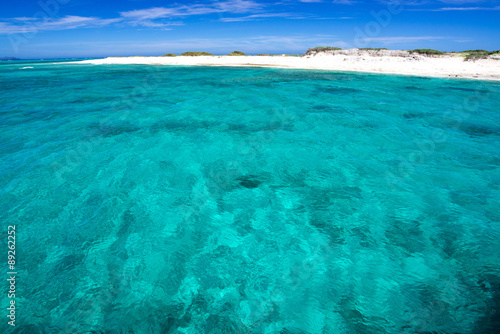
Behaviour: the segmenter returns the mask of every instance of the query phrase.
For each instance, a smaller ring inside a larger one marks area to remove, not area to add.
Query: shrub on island
[[[321,47],[309,48],[306,53],[307,54],[312,54],[322,52],[331,51],[335,51],[342,50],[341,48],[337,47],[332,47],[326,46],[328,47]]]
[[[476,49],[478,50],[468,50],[462,51],[459,53],[489,53],[489,51],[481,49]]]
[[[177,55],[172,53],[168,53],[168,54],[163,55],[163,57],[176,57]]]
[[[185,52],[180,55],[182,56],[213,56],[213,54],[205,52],[191,51],[187,52]]]
[[[245,56],[245,53],[240,51],[234,51],[229,54],[227,55],[230,56]]]
[[[447,53],[438,50],[430,49],[416,49],[414,50],[409,50],[409,52],[423,55],[432,56],[439,55],[443,55]]]
[[[490,55],[493,55],[498,53],[498,51],[475,50],[469,50],[467,51],[462,52],[464,53],[468,53],[465,58],[464,60],[467,61],[473,61],[483,59],[488,59]]]
[[[487,59],[489,55],[490,54],[486,53],[477,52],[475,53],[471,53],[466,56],[464,60],[465,61],[473,61],[483,59]]]

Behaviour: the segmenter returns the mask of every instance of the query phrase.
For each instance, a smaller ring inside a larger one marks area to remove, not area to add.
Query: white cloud
[[[183,25],[178,20],[186,17],[216,14],[220,17],[219,22],[230,22],[253,21],[272,18],[320,20],[329,19],[348,19],[352,17],[317,17],[308,14],[265,11],[271,4],[265,4],[252,0],[215,0],[210,2],[187,4],[177,4],[167,7],[157,7],[120,12],[118,18],[104,19],[96,17],[73,16],[69,15],[60,18],[38,17],[17,17],[0,22],[0,34],[30,33],[35,31],[52,30],[65,30],[81,28],[89,28],[102,27],[110,25],[140,27],[170,30],[172,26]],[[352,4],[356,0],[323,0],[339,4]],[[298,0],[304,2],[322,2],[322,0]],[[274,6],[287,4],[278,2],[272,4]],[[178,22],[173,22],[176,18]]]
[[[233,0],[229,1],[225,1],[215,2],[214,6],[224,12],[237,13],[246,13],[248,12],[263,9],[264,5],[253,1],[247,0]]]
[[[95,17],[71,16],[67,16],[60,18],[50,18],[20,17],[11,19],[4,22],[0,22],[0,34],[5,34],[26,33],[45,30],[64,30],[80,28],[102,27],[116,23],[121,23],[125,25],[167,29],[171,26],[183,24],[178,22],[158,21],[152,20],[165,20],[196,15],[204,15],[221,13],[242,14],[261,11],[265,6],[252,0],[227,0],[225,1],[217,1],[204,4],[179,5],[168,7],[158,7],[146,9],[121,12],[119,18],[103,19]],[[260,14],[263,18],[265,14]],[[275,17],[269,13],[270,17]]]
[[[359,1],[351,0],[333,0],[333,3],[335,4],[350,5],[355,4]]]
[[[428,11],[433,12],[452,11],[496,11],[500,10],[500,6],[492,7],[479,7],[475,6],[477,7],[452,7],[432,8],[412,9],[409,11]]]
[[[158,7],[146,9],[129,11],[120,13],[123,18],[141,21],[142,20],[148,20],[162,18],[184,17],[196,15],[203,15],[219,13],[246,13],[262,9],[264,5],[248,0],[233,0],[229,1],[221,1],[208,4],[204,4],[184,5],[168,7]]]
[[[105,26],[122,21],[122,18],[110,19],[104,19],[93,17],[71,16],[67,16],[55,19],[49,18],[42,19],[30,18],[24,18],[26,17],[12,19],[12,22],[0,22],[0,34],[32,33],[36,31],[55,30],[66,30],[80,28],[100,27]],[[16,21],[23,22],[20,24]]]
[[[485,2],[485,0],[438,0],[441,2],[450,4],[459,5],[474,3],[475,4]]]
[[[262,14],[255,14],[246,16],[238,17],[229,17],[221,18],[220,21],[225,22],[232,22],[251,21],[258,20],[260,19],[274,17],[280,17],[285,18],[290,17],[293,15],[289,13],[264,13]]]
[[[186,17],[199,15],[220,14],[224,13],[237,14],[242,14],[261,11],[265,6],[252,0],[228,0],[226,1],[219,1],[203,4],[178,5],[169,7],[159,7],[122,12],[120,13],[121,17],[125,19],[127,23],[135,26],[138,25],[153,27],[151,20],[160,19],[168,19]],[[232,19],[229,19],[225,22],[228,22]]]
[[[433,11],[493,11],[500,10],[500,6],[495,6],[497,7],[448,7],[436,9]]]

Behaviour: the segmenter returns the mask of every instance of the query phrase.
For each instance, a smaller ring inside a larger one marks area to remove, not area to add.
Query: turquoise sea
[[[4,271],[2,329],[10,333],[277,333],[285,334],[360,333],[498,333],[500,323],[500,83],[496,82],[266,68],[176,67],[67,64],[53,61],[0,62],[0,210]],[[8,326],[7,237],[8,226],[16,226],[16,327]]]

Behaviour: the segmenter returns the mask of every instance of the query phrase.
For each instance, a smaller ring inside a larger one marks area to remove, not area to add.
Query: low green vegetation
[[[479,50],[469,50],[461,51],[458,53],[488,53],[489,51],[481,49],[477,49]]]
[[[408,52],[421,55],[432,56],[436,56],[450,54],[457,54],[463,56],[465,61],[474,61],[480,59],[486,59],[493,54],[500,55],[500,50],[490,51],[480,49],[476,50],[454,51],[449,53],[432,49],[415,49],[413,50],[408,50]],[[328,46],[324,47],[318,47],[310,48],[303,55],[291,54],[282,54],[278,55],[268,54],[259,54],[256,56],[283,56],[296,57],[305,56],[321,52],[342,50],[341,48]],[[207,52],[193,51],[189,51],[181,54],[181,56],[213,56],[213,54]],[[374,51],[389,50],[386,48],[359,48],[359,50],[368,51]],[[246,56],[244,52],[240,51],[233,51],[227,55],[230,56]],[[178,55],[171,53],[166,54],[162,57],[175,57]]]
[[[321,47],[309,48],[306,53],[306,54],[322,52],[329,51],[333,51],[342,50],[341,48],[337,47],[332,47],[329,46],[325,47]]]
[[[188,51],[190,52],[185,52],[180,55],[182,56],[213,56],[213,54],[205,52],[193,51]]]
[[[447,53],[438,50],[430,49],[416,49],[414,50],[409,50],[409,52],[418,54],[431,56],[434,55],[443,55]]]
[[[457,54],[463,56],[465,61],[473,61],[481,59],[486,59],[490,57],[488,56],[494,55],[498,55],[500,54],[500,50],[493,51],[489,51],[481,49],[477,49],[477,50],[454,51],[450,53]]]
[[[227,55],[230,56],[245,56],[245,53],[240,51],[234,51],[229,54]]]
[[[500,50],[493,51],[489,51],[481,49],[476,49],[476,50],[454,51],[450,52],[450,53],[459,55],[463,57],[465,61],[473,61],[481,59],[486,59],[490,57],[488,56],[495,55],[500,55]]]
[[[465,61],[473,61],[481,59],[487,59],[489,55],[489,53],[479,52],[474,52],[465,56]]]
[[[373,51],[388,50],[387,48],[359,48],[359,50]]]
[[[473,61],[481,59],[485,59],[489,58],[490,55],[497,54],[499,53],[499,51],[495,51],[477,50],[467,50],[469,51],[464,51],[461,53],[468,53],[465,57],[465,61]]]
[[[296,56],[299,57],[303,55],[291,54],[257,54],[257,56],[261,56],[278,57],[286,56],[289,57],[294,57]]]

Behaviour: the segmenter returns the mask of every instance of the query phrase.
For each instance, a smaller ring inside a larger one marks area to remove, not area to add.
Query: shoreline
[[[433,57],[416,55],[410,56],[393,56],[332,54],[325,53],[302,57],[292,56],[195,56],[159,57],[110,57],[102,59],[87,60],[74,62],[68,62],[68,64],[119,65],[154,65],[187,66],[216,66],[239,67],[266,67],[296,69],[330,70],[346,72],[354,72],[395,75],[402,75],[443,78],[500,81],[500,59],[484,59],[473,61],[464,61],[464,57],[456,56],[449,56]]]

